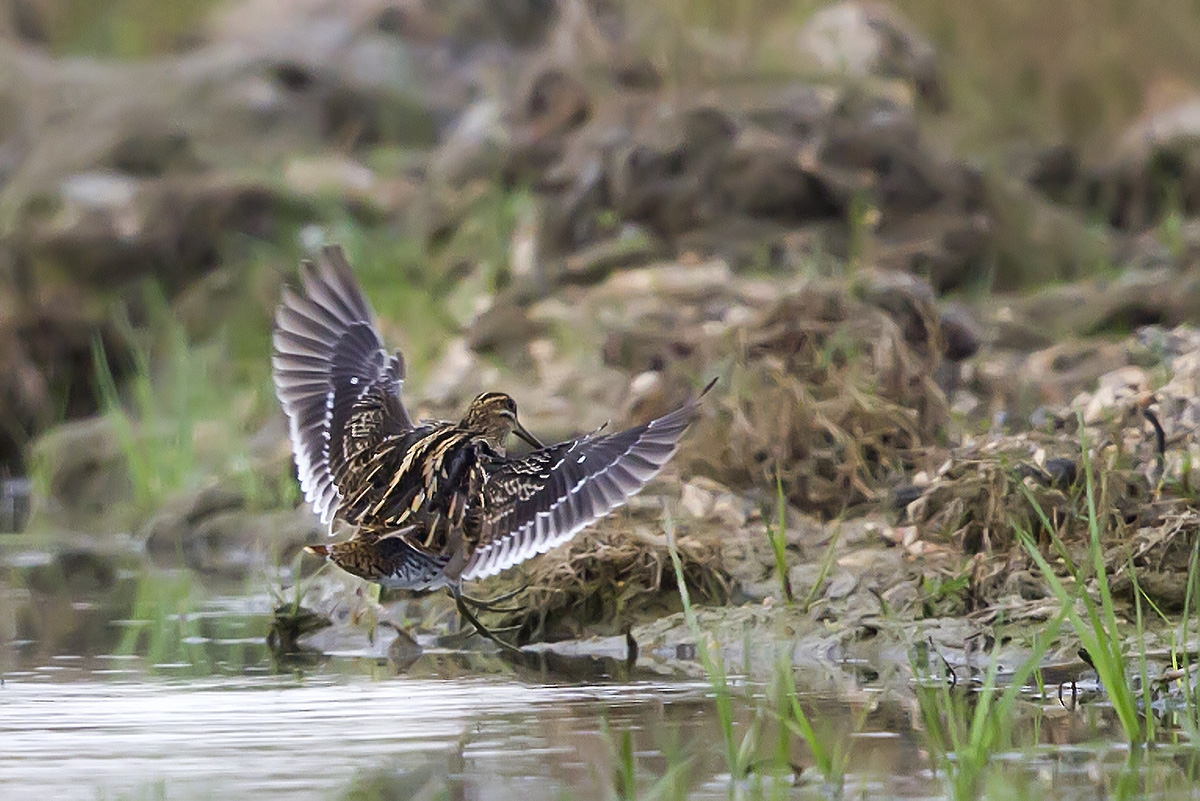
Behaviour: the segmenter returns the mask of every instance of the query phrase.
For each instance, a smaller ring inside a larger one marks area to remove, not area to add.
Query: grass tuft
[[[793,606],[795,602],[793,590],[790,579],[786,557],[787,539],[787,501],[783,485],[782,476],[776,475],[776,490],[777,520],[775,526],[767,525],[767,535],[771,543],[774,556],[776,572],[779,580],[783,597],[788,606]]]
[[[1014,745],[1012,733],[1016,707],[1028,683],[1036,677],[1043,658],[1055,638],[1066,614],[1065,609],[1036,636],[1030,656],[1012,673],[1009,682],[1003,689],[999,688],[1000,662],[1000,640],[993,647],[981,686],[976,689],[957,681],[947,666],[933,674],[914,659],[913,668],[918,680],[916,695],[930,752],[937,768],[946,779],[948,795],[955,800],[978,798],[993,757]]]
[[[1033,535],[1028,529],[1018,527],[1017,533],[1025,549],[1034,560],[1079,639],[1088,659],[1097,671],[1129,741],[1133,743],[1146,742],[1147,731],[1140,718],[1133,690],[1128,680],[1126,660],[1121,643],[1111,588],[1108,580],[1101,539],[1101,523],[1097,512],[1096,475],[1081,418],[1080,423],[1082,455],[1085,473],[1086,516],[1089,536],[1088,547],[1089,565],[1081,567],[1064,557],[1070,579],[1078,589],[1069,591],[1039,548]],[[1021,487],[1049,535],[1056,550],[1065,556],[1066,550],[1057,530],[1023,482]],[[1088,580],[1095,577],[1098,601],[1087,592]],[[1076,606],[1081,602],[1085,611],[1081,616]],[[1139,639],[1145,634],[1139,625]]]
[[[664,527],[669,551],[674,569],[686,623],[696,641],[697,654],[711,685],[720,727],[725,744],[727,765],[732,781],[735,785],[745,779],[749,771],[757,734],[757,727],[753,724],[739,741],[735,730],[733,695],[730,685],[724,660],[719,651],[700,627],[695,611],[691,603],[683,568],[676,545],[674,520],[669,513],[664,516]]]
[[[192,343],[159,289],[148,288],[142,304],[149,319],[143,330],[135,330],[126,313],[118,313],[118,325],[131,347],[131,372],[119,387],[109,366],[109,357],[99,339],[92,341],[96,391],[100,411],[109,421],[129,474],[135,518],[143,519],[180,492],[197,488],[219,475],[242,489],[252,506],[265,508],[296,499],[289,468],[257,459],[250,451],[247,434],[274,408],[264,344],[257,375],[251,379],[237,374],[244,368],[230,357],[228,344],[219,340],[200,345]]]
[[[850,751],[845,740],[839,740],[831,744],[829,732],[818,732],[800,701],[796,687],[790,658],[781,658],[776,667],[775,676],[777,695],[776,704],[778,708],[782,730],[799,737],[805,742],[811,752],[818,771],[825,783],[827,790],[834,796],[840,795],[844,787],[846,770],[849,762]]]
[[[1190,558],[1184,604],[1180,626],[1181,630],[1179,640],[1182,652],[1175,660],[1182,663],[1183,675],[1182,689],[1185,701],[1183,724],[1194,746],[1200,747],[1200,696],[1198,696],[1197,678],[1193,678],[1192,652],[1196,645],[1189,645],[1189,629],[1195,633],[1191,643],[1200,644],[1200,604],[1196,601],[1200,593],[1200,537],[1195,537]],[[1195,625],[1191,623],[1195,614]]]

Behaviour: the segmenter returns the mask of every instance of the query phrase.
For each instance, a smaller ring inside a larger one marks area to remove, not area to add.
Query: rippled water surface
[[[730,663],[728,731],[711,685],[695,659],[695,647],[663,663],[533,653],[516,660],[494,653],[429,646],[419,657],[398,652],[396,631],[383,626],[369,642],[356,624],[326,630],[319,646],[288,655],[267,647],[272,599],[254,592],[205,589],[196,577],[177,572],[127,575],[75,560],[48,573],[40,556],[9,557],[16,579],[0,588],[0,800],[9,801],[64,799],[439,799],[583,801],[594,799],[823,799],[835,797],[803,738],[780,730],[780,703],[767,676],[740,677]],[[1113,715],[1094,683],[1065,698],[1051,691],[1021,703],[1013,744],[994,749],[987,798],[1189,798],[1197,796],[1200,757],[1178,727],[1162,729],[1157,747],[1140,757],[1125,746]],[[794,672],[802,703],[830,752],[843,760],[846,798],[944,798],[953,795],[930,753],[929,731],[909,678],[881,677],[868,665],[831,664]],[[747,766],[744,779],[730,780],[733,759]]]
[[[81,681],[57,682],[8,680],[0,696],[0,796],[5,799],[90,798],[141,794],[160,785],[169,797],[289,799],[326,799],[373,782],[390,787],[388,798],[443,790],[476,798],[554,799],[570,788],[580,797],[601,797],[608,746],[599,733],[602,716],[615,725],[648,720],[677,720],[682,731],[704,728],[701,686],[646,684],[582,687],[541,685],[491,678],[443,680],[324,677],[300,680],[284,676],[231,680],[127,682]]]

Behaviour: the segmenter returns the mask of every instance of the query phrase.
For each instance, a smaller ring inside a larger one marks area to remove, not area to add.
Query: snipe
[[[340,248],[326,247],[317,262],[302,264],[302,293],[285,290],[276,315],[273,363],[276,392],[286,413],[301,487],[316,514],[328,525],[338,518],[356,529],[348,541],[308,548],[350,573],[389,588],[422,591],[448,588],[464,618],[485,636],[511,648],[480,624],[467,604],[488,608],[462,595],[462,582],[488,577],[564,543],[640,491],[669,461],[696,411],[698,398],[649,423],[611,434],[596,433],[546,447],[520,424],[512,397],[489,391],[474,399],[459,422],[411,421],[400,397],[406,371],[401,353],[387,353],[368,305]],[[514,433],[536,449],[520,458],[506,455],[505,442]]]

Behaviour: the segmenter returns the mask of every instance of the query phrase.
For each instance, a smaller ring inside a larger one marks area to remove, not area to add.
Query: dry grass
[[[945,397],[932,377],[940,360],[936,326],[928,308],[916,307],[909,316],[895,315],[859,298],[844,284],[813,285],[783,298],[737,332],[745,357],[733,370],[727,391],[714,400],[716,411],[703,417],[685,449],[684,462],[732,487],[772,488],[780,478],[789,501],[800,509],[829,518],[877,497],[878,491],[901,475],[916,451],[937,442],[949,416]]]
[[[937,533],[956,544],[964,553],[1005,552],[1018,545],[1016,531],[1042,532],[1044,514],[1063,541],[1074,542],[1087,533],[1087,521],[1080,495],[1079,456],[1061,458],[1073,465],[1070,472],[1038,465],[1029,450],[1030,442],[1017,436],[1009,448],[956,456],[945,471],[939,474],[921,498],[908,507],[905,515],[925,532]],[[1150,490],[1144,477],[1129,469],[1100,469],[1097,481],[1099,494],[1106,499],[1101,524],[1107,539],[1116,539],[1130,525],[1153,515]],[[1072,443],[1067,439],[1057,443],[1060,449],[1069,449]]]
[[[487,583],[486,592],[493,597],[524,586],[524,590],[512,603],[519,611],[491,618],[496,625],[519,627],[519,640],[559,639],[587,634],[619,634],[634,623],[680,611],[678,587],[666,537],[662,533],[662,516],[656,504],[647,504],[645,508],[621,512],[584,532],[573,541]],[[689,591],[700,603],[722,604],[728,601],[732,583],[722,564],[721,540],[734,534],[724,528],[681,524],[677,545]]]

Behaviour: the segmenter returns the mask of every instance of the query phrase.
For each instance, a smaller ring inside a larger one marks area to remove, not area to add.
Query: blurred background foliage
[[[901,377],[878,427],[887,440],[895,415],[920,407],[913,443],[945,445],[949,419],[983,430],[997,414],[1067,400],[1120,363],[1111,353],[1048,354],[1060,341],[1195,320],[1200,244],[1200,161],[1183,136],[1151,142],[1158,114],[1189,114],[1200,72],[1200,0],[1055,0],[842,2],[763,0],[461,0],[323,2],[319,0],[0,0],[0,350],[11,345],[17,368],[1,384],[0,473],[23,474],[31,442],[61,423],[104,414],[121,446],[80,465],[55,463],[82,448],[69,436],[36,452],[38,493],[63,501],[81,479],[124,466],[132,476],[140,517],[214,476],[233,476],[257,508],[292,499],[287,441],[270,385],[271,314],[298,261],[320,243],[342,243],[380,316],[386,340],[407,354],[411,398],[430,414],[451,415],[467,395],[498,379],[527,387],[538,423],[565,434],[592,403],[635,418],[681,395],[697,375],[734,362],[744,339],[782,358],[790,371],[779,392],[819,385],[832,405],[847,393],[826,374],[801,375],[816,353],[839,352],[820,325],[868,322],[845,351],[842,380],[872,396],[888,369]],[[865,452],[855,494],[835,468],[855,461],[839,450],[822,463],[834,473],[821,493],[790,489],[828,515],[902,468]],[[842,318],[788,296],[792,279],[845,279],[828,297]],[[996,361],[964,372],[972,397],[951,414],[960,377],[937,360],[970,360],[986,344]],[[997,319],[990,293],[1045,290],[1010,319]],[[895,365],[877,363],[868,346],[885,332],[913,350]],[[818,19],[852,74],[821,64],[812,29]],[[729,447],[749,456],[741,480],[771,490],[759,447]],[[661,267],[659,295],[620,282],[621,271]],[[743,321],[726,341],[710,335],[695,317]],[[669,282],[706,287],[716,299],[701,311]],[[1038,357],[1062,366],[1061,387],[1039,382]],[[772,281],[777,311],[752,291],[755,280]],[[774,337],[772,317],[806,323]],[[642,374],[656,374],[653,392],[629,389]],[[849,413],[843,439],[864,439]],[[808,430],[793,448],[801,474]],[[925,315],[946,329],[926,338]],[[1103,282],[1133,276],[1120,294]]]
[[[1133,117],[1167,106],[1189,90],[1194,76],[1200,73],[1200,2],[1193,0],[999,0],[972,4],[951,0],[895,0],[891,4],[934,42],[948,78],[949,103],[956,111],[944,124],[961,150],[982,153],[1006,141],[1066,142],[1088,151],[1104,147]],[[204,21],[228,0],[104,0],[26,0],[39,8],[22,15],[55,54],[124,59],[139,59],[182,50],[199,41]],[[647,3],[610,0],[627,6],[630,13],[666,17],[668,26],[645,29],[646,47],[669,53],[672,39],[697,27],[744,42],[746,71],[770,71],[784,67],[785,42],[823,3],[812,0],[683,0]]]

